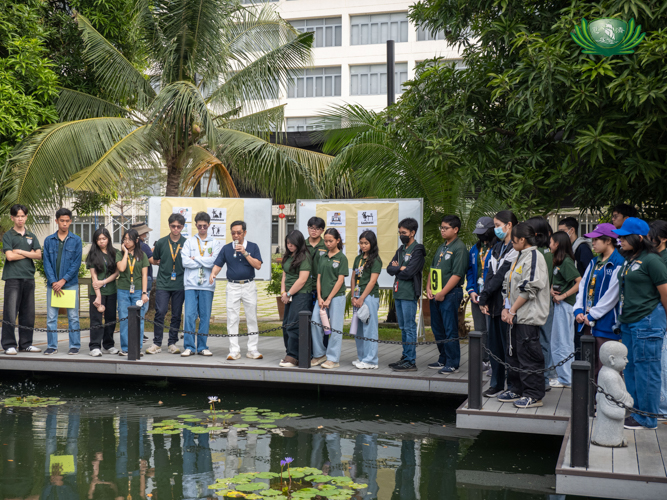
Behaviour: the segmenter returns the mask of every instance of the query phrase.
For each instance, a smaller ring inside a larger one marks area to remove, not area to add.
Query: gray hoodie
[[[507,309],[521,296],[528,301],[518,310],[514,322],[518,324],[541,326],[546,323],[550,307],[549,278],[547,264],[541,251],[535,246],[531,246],[518,253],[518,257],[510,270],[505,276],[503,288],[503,298]]]

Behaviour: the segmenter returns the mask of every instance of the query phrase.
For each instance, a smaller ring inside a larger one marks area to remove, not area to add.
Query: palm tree
[[[75,15],[85,46],[85,58],[101,81],[107,100],[63,88],[56,103],[61,122],[43,127],[30,136],[21,144],[2,173],[4,206],[19,202],[43,210],[52,203],[54,190],[65,185],[72,189],[105,193],[112,189],[119,179],[137,172],[143,166],[157,163],[167,170],[166,196],[187,194],[207,174],[216,179],[222,196],[238,196],[238,188],[246,188],[284,200],[323,194],[320,187],[329,156],[269,142],[271,133],[281,129],[284,118],[283,106],[271,107],[270,101],[278,97],[279,85],[292,70],[310,65],[312,33],[299,34],[269,6],[244,8],[235,0],[139,0],[135,9],[148,55],[149,74],[142,74],[80,14]]]

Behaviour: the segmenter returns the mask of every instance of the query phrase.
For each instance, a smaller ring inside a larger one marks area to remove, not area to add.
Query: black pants
[[[171,300],[171,315],[168,341],[168,345],[175,345],[178,341],[178,331],[180,327],[185,294],[185,290],[176,290],[172,291],[162,290],[156,290],[155,295],[155,306],[156,310],[154,320],[154,338],[153,343],[158,346],[161,346],[163,340],[164,320]]]
[[[544,368],[544,357],[540,342],[540,326],[516,324],[510,327],[510,343],[506,357],[506,361],[512,366],[531,370]],[[508,388],[523,397],[530,397],[536,400],[541,400],[545,394],[544,373],[532,374],[508,370]]]
[[[114,341],[113,337],[116,324],[108,324],[116,321],[116,315],[117,293],[110,295],[101,295],[101,304],[106,307],[104,312],[101,314],[93,304],[95,300],[95,295],[90,295],[90,325],[91,325],[89,346],[90,350],[103,348],[110,349],[114,347]]]
[[[283,325],[283,332],[286,348],[286,355],[299,360],[299,313],[302,311],[310,311],[312,298],[310,293],[298,293],[292,296],[292,301],[285,306]]]
[[[25,349],[31,346],[33,341],[33,331],[35,316],[35,283],[34,279],[9,279],[5,281],[3,315],[3,320],[11,324],[7,324],[3,323],[0,342],[4,350],[17,347],[15,332],[16,319],[18,315],[18,325],[27,328],[19,328],[19,350]]]
[[[507,324],[502,321],[500,316],[489,316],[488,331],[488,349],[501,360],[505,361],[507,348]],[[505,389],[506,371],[504,365],[499,364],[495,359],[491,358],[492,376],[490,382],[490,387],[500,391]]]

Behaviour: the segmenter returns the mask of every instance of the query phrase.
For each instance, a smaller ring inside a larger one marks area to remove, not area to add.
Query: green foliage
[[[416,3],[409,14],[413,22],[430,30],[445,30],[447,40],[463,49],[463,70],[437,60],[424,63],[393,112],[400,120],[398,127],[424,145],[430,165],[443,163],[474,186],[477,192],[488,192],[511,207],[534,213],[546,212],[566,202],[582,208],[602,209],[622,200],[639,205],[647,216],[658,216],[666,210],[667,186],[662,180],[666,172],[667,153],[664,132],[667,110],[666,96],[667,10],[663,1],[606,0],[596,4],[580,0],[548,2],[506,0],[502,2],[483,0],[466,1],[430,0]],[[569,36],[584,17],[589,21],[602,17],[634,18],[646,33],[646,38],[636,49],[635,54],[606,57],[584,54]]]
[[[266,293],[273,296],[279,296],[281,292],[281,284],[283,271],[281,265],[277,263],[271,263],[271,279],[266,289]]]

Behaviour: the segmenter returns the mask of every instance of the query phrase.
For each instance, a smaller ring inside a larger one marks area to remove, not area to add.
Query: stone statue
[[[633,406],[633,399],[627,391],[621,373],[627,364],[627,347],[620,342],[608,341],[601,346],[599,356],[603,365],[598,375],[598,385],[615,399],[629,407]],[[624,438],[624,429],[625,409],[608,400],[604,394],[598,392],[596,396],[597,412],[591,443],[599,446],[612,447],[624,447],[628,444]]]

